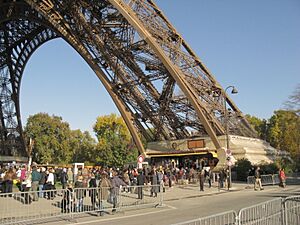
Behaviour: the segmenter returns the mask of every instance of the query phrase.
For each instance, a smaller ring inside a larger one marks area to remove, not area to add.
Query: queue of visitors
[[[1,193],[12,193],[14,182],[20,191],[24,193],[24,203],[29,205],[33,201],[38,201],[40,197],[50,200],[54,199],[56,188],[67,189],[61,203],[63,212],[68,212],[73,198],[76,199],[75,211],[83,211],[83,200],[86,196],[86,192],[85,188],[89,188],[89,194],[93,208],[103,208],[103,203],[106,201],[113,205],[113,213],[118,205],[118,196],[119,190],[131,193],[136,193],[139,200],[144,198],[143,185],[152,185],[150,191],[150,197],[157,197],[159,192],[165,192],[165,186],[172,188],[174,184],[195,183],[199,181],[200,187],[200,191],[204,191],[204,183],[207,182],[210,189],[212,182],[218,181],[218,188],[228,187],[229,170],[223,170],[216,174],[208,167],[197,169],[193,166],[190,168],[186,167],[168,166],[160,166],[144,167],[141,169],[131,166],[121,170],[117,168],[101,167],[86,168],[80,169],[77,174],[74,174],[72,168],[57,168],[40,166],[34,164],[29,167],[26,165],[0,168]],[[260,178],[260,168],[258,167],[255,172],[255,182],[254,186],[255,190],[262,190]],[[285,188],[285,179],[284,170],[280,171],[281,186]],[[103,189],[101,194],[97,193],[97,188]],[[26,193],[33,190],[32,195]],[[74,194],[74,196],[69,195]]]
[[[186,167],[160,166],[156,168],[155,166],[145,168],[139,170],[135,167],[129,167],[123,170],[116,168],[105,168],[97,167],[80,169],[77,174],[73,174],[72,168],[56,168],[39,166],[34,164],[30,167],[25,166],[2,168],[1,173],[2,186],[1,191],[3,193],[11,193],[13,188],[13,180],[20,191],[39,191],[34,194],[32,201],[38,201],[39,198],[44,197],[43,190],[54,190],[56,187],[59,180],[62,189],[65,189],[71,185],[75,188],[84,187],[82,188],[95,187],[99,187],[103,174],[106,174],[110,182],[114,182],[113,178],[117,176],[128,186],[141,186],[147,184],[158,185],[156,188],[152,188],[151,192],[151,196],[156,197],[158,192],[165,190],[165,185],[171,188],[175,184],[183,184],[184,182],[195,183],[200,179],[200,190],[203,191],[203,187],[204,181],[207,181],[211,188],[211,181],[214,180],[213,174],[209,168],[203,168],[201,171],[197,170],[193,167],[190,168]],[[222,188],[226,182],[226,173],[222,172],[219,177],[219,181]],[[138,198],[142,200],[143,196],[142,193],[138,190]],[[51,200],[54,196],[47,196]],[[126,191],[131,191],[129,187]],[[162,187],[161,191],[158,186]]]

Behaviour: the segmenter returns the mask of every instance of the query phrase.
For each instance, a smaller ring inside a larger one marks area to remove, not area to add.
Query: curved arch
[[[1,137],[2,149],[5,149],[7,155],[15,155],[19,153],[23,156],[27,156],[26,149],[26,145],[24,139],[22,128],[22,124],[20,112],[20,88],[23,72],[28,61],[31,56],[36,49],[46,42],[57,37],[55,33],[48,29],[41,26],[38,26],[32,30],[30,34],[30,38],[20,38],[16,43],[11,43],[10,48],[3,50],[2,54],[5,54],[5,61],[1,61],[0,74],[1,72],[1,84],[2,86],[0,99],[1,101]],[[4,43],[9,38],[5,35]]]
[[[194,90],[190,87],[183,77],[180,70],[176,67],[166,55],[161,48],[156,42],[152,36],[143,25],[139,21],[135,14],[132,10],[128,5],[124,4],[120,1],[113,0],[109,0],[122,14],[129,22],[133,26],[137,29],[139,33],[143,36],[147,43],[151,46],[165,66],[176,81],[193,106],[200,120],[203,124],[207,133],[208,133],[212,140],[216,149],[220,149],[221,145],[217,137],[216,133],[207,119],[203,111],[203,107],[200,101],[198,101],[197,95]]]
[[[11,54],[11,58],[8,57],[8,53],[6,53],[6,62],[11,61],[6,65],[0,62],[2,72],[6,66],[9,67],[3,75],[7,77],[11,75],[11,90],[7,91],[7,95],[15,96],[10,98],[5,96],[12,105],[14,105],[15,110],[9,110],[7,117],[1,111],[2,117],[2,123],[1,130],[3,134],[3,139],[8,136],[8,129],[13,130],[16,136],[20,136],[21,146],[20,152],[24,152],[26,148],[23,137],[20,113],[19,100],[19,91],[22,74],[28,60],[34,51],[45,42],[59,36],[52,30],[58,30],[63,38],[82,56],[92,69],[103,84],[118,108],[131,134],[140,153],[145,155],[144,148],[136,129],[133,124],[133,118],[130,112],[127,110],[122,101],[113,91],[113,86],[108,81],[100,68],[94,61],[89,52],[66,31],[64,27],[56,24],[51,24],[57,26],[51,26],[47,25],[48,29],[43,26],[38,27],[43,31],[35,32],[36,36],[25,35],[29,40],[24,44],[22,40],[14,43],[16,48],[10,49]],[[16,117],[16,123],[11,119],[12,127],[8,128],[7,122],[5,125],[5,118],[13,118]],[[31,22],[36,22],[41,21],[40,16],[36,17],[29,17],[25,17]],[[9,17],[2,20],[2,23],[9,20],[11,21]],[[10,18],[20,18],[23,16],[19,15],[15,17]],[[33,31],[38,31],[38,28]],[[19,8],[20,5],[16,4]],[[6,146],[3,148],[7,148],[7,144]]]
[[[53,31],[71,45],[89,65],[103,84],[119,110],[140,152],[145,155],[143,146],[138,135],[138,131],[149,141],[157,141],[183,139],[199,136],[208,135],[212,140],[216,149],[221,149],[217,136],[225,134],[225,124],[227,124],[232,134],[254,136],[252,130],[240,121],[241,113],[200,60],[192,51],[151,0],[132,1],[128,0],[110,0],[94,1],[92,5],[89,0],[75,1],[45,0],[23,0],[5,4],[7,12],[3,13],[3,8],[0,8],[0,15],[5,15],[4,20],[16,19],[21,21],[24,16],[26,21],[34,21],[31,25],[40,25]],[[25,29],[13,36],[13,44],[19,41],[19,34],[32,39],[28,33],[31,28],[24,24]],[[226,101],[233,111],[230,121],[225,121]],[[9,20],[8,25],[13,28],[14,23]],[[0,48],[0,60],[4,59],[2,53]],[[0,22],[4,18],[0,16]]]

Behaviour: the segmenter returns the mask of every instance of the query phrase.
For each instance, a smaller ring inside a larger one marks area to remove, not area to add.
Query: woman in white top
[[[50,169],[47,179],[46,183],[49,184],[54,185],[54,175],[52,171],[52,169]]]
[[[46,189],[48,193],[47,194],[48,199],[53,199],[54,197],[54,188],[55,190],[54,182],[54,178],[53,169],[51,168],[50,167],[46,182],[46,186],[45,190]]]

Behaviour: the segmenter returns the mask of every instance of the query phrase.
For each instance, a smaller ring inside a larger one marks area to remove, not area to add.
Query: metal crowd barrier
[[[241,209],[237,215],[235,211],[231,211],[218,214],[202,218],[200,218],[183,222],[174,224],[172,225],[237,225],[296,225],[300,224],[300,195],[296,196],[292,196],[285,198],[278,198],[245,208]]]
[[[271,174],[267,175],[261,175],[261,181],[262,185],[275,185],[280,183],[279,176],[278,174]],[[254,184],[255,182],[255,177],[253,176],[248,176],[247,179],[247,184],[250,185]]]
[[[137,208],[142,207],[157,207],[163,205],[163,192],[160,185],[147,185],[143,186],[128,186],[120,188],[81,188],[67,189],[51,190],[35,191],[4,193],[0,194],[0,224],[13,224],[25,222],[45,220],[46,219],[54,218],[58,220],[71,220],[75,217],[82,216],[82,214],[90,214],[103,215],[107,213],[113,213],[129,207],[133,207]]]
[[[239,220],[239,225],[260,225],[264,224],[281,225],[283,224],[284,212],[282,204],[282,198],[275,198],[275,199],[268,201],[249,207],[241,209],[238,216]]]
[[[61,214],[61,207],[60,205],[64,196],[66,196],[68,192],[67,190],[45,190],[40,197],[35,198],[40,193],[37,191],[16,192],[10,193],[0,193],[0,224],[14,224],[24,222],[49,218],[59,217],[63,220],[66,215]]]
[[[292,196],[284,199],[285,217],[285,225],[287,225],[300,224],[300,196]]]
[[[172,225],[235,225],[236,223],[236,212],[234,211],[229,211],[227,212],[226,212],[218,214],[211,216],[201,218],[193,220],[183,222],[174,224]]]

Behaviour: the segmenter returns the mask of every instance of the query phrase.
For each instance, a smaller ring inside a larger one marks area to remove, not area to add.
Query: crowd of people
[[[95,187],[99,187],[102,177],[107,176],[112,183],[114,177],[117,176],[128,186],[139,186],[147,184],[162,186],[164,191],[164,186],[169,186],[171,189],[174,184],[180,184],[187,180],[190,183],[194,183],[200,180],[200,190],[203,191],[203,187],[204,181],[207,181],[211,188],[211,181],[215,179],[209,167],[198,170],[193,167],[190,168],[186,167],[167,166],[165,167],[161,166],[143,167],[143,169],[139,169],[130,166],[123,170],[116,168],[108,168],[96,167],[79,169],[78,174],[73,174],[73,168],[58,168],[39,166],[35,164],[29,167],[27,165],[4,167],[0,168],[1,180],[2,185],[1,190],[2,193],[11,193],[13,190],[13,181],[20,191],[38,191],[38,194],[33,195],[33,201],[38,201],[38,197],[45,197],[42,193],[43,190],[54,190],[59,180],[62,189],[64,189],[71,186],[75,188],[82,187],[82,188]],[[227,175],[226,171],[222,171],[219,176],[220,184],[222,188],[226,182]],[[158,190],[157,188],[153,188],[152,195],[156,198]],[[142,198],[142,193],[140,193],[137,198]]]
[[[113,205],[113,212],[117,207],[119,190],[125,192],[136,193],[138,199],[144,199],[144,185],[151,185],[150,190],[150,197],[157,197],[159,192],[165,192],[165,186],[172,188],[174,184],[195,183],[199,181],[200,187],[200,191],[204,191],[204,183],[207,182],[209,189],[216,180],[219,188],[224,188],[229,187],[229,170],[223,170],[216,174],[208,167],[204,167],[200,169],[193,167],[159,166],[145,167],[141,169],[130,166],[124,169],[100,167],[95,167],[79,169],[77,174],[74,174],[72,168],[59,168],[39,166],[36,164],[29,166],[25,165],[17,166],[1,167],[0,170],[1,193],[13,193],[13,183],[22,192],[27,192],[32,191],[32,194],[25,194],[25,204],[29,204],[33,201],[37,201],[41,198],[45,198],[50,200],[55,197],[55,191],[58,187],[64,190],[70,190],[65,192],[62,202],[62,211],[66,212],[70,210],[69,205],[74,197],[76,200],[76,211],[83,211],[83,200],[88,190],[93,208],[98,207],[103,208],[103,202],[106,201]],[[254,189],[262,190],[260,168],[255,169],[255,179]],[[280,171],[281,186],[285,187],[285,175],[283,170]],[[98,192],[100,187],[101,193]]]

